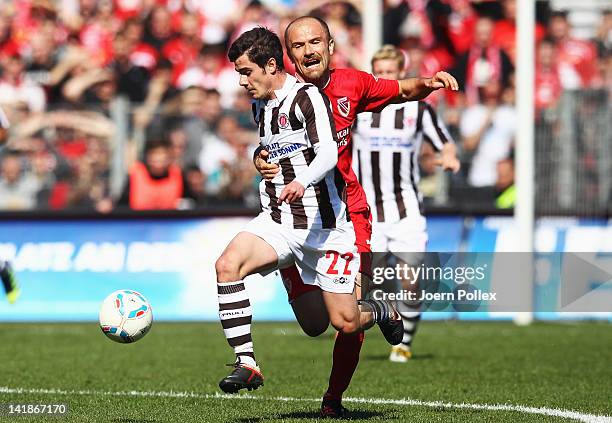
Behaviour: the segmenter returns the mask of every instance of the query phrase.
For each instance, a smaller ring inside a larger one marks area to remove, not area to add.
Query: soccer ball
[[[121,343],[132,343],[144,337],[150,329],[152,324],[152,310],[150,305],[146,299],[138,292],[131,290],[118,290],[109,295],[103,302],[99,314],[99,321],[101,329],[106,336],[112,340]]]

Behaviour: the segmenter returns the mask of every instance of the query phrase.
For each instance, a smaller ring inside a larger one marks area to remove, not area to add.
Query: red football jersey
[[[379,79],[368,73],[353,69],[335,69],[330,71],[330,81],[322,90],[330,100],[337,132],[339,153],[337,166],[347,185],[347,203],[349,212],[359,212],[368,208],[366,196],[352,168],[352,156],[351,129],[358,113],[367,111],[374,112],[380,111],[393,99],[399,95],[399,81]]]

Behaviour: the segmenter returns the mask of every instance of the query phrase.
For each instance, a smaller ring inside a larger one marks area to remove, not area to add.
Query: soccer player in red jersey
[[[361,281],[356,284],[357,298],[362,298],[362,293],[367,292],[367,279],[370,272],[367,257],[371,251],[369,243],[371,235],[371,216],[365,194],[351,166],[352,159],[351,128],[358,113],[368,111],[379,111],[390,103],[423,99],[433,91],[443,88],[458,90],[458,82],[447,72],[437,72],[433,78],[411,78],[398,81],[379,79],[368,73],[352,69],[330,69],[331,56],[334,51],[334,43],[327,24],[319,18],[304,16],[296,19],[287,26],[285,33],[285,43],[288,55],[295,66],[298,79],[314,84],[330,98],[337,133],[339,153],[337,166],[347,185],[347,205],[356,235],[356,244],[362,256]],[[321,413],[323,417],[343,417],[347,412],[341,404],[342,395],[347,388],[358,363],[364,336],[361,332],[353,335],[338,334],[335,342],[331,375],[328,389],[323,398]],[[295,267],[281,270],[281,274],[289,295],[289,299],[297,319],[303,330],[310,336],[317,336],[327,329],[330,321],[325,319],[326,314],[312,311],[325,310],[320,290],[304,284],[300,279]],[[256,166],[264,178],[269,179],[278,172],[278,166],[266,163],[267,151],[261,150],[255,160]]]

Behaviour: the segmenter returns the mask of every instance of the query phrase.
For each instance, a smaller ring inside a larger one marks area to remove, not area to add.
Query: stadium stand
[[[169,142],[173,163],[182,169],[184,181],[191,183],[189,201],[176,202],[176,207],[200,210],[222,205],[241,211],[257,209],[257,177],[248,158],[257,142],[248,97],[240,90],[235,73],[225,57],[227,45],[242,31],[262,24],[283,35],[284,25],[294,16],[311,13],[326,19],[336,40],[335,66],[357,66],[362,62],[360,1],[254,0],[227,0],[221,3],[181,1],[23,0],[0,9],[0,103],[12,124],[7,144],[0,152],[2,197],[12,195],[20,201],[0,201],[0,210],[79,210],[106,213],[115,210],[133,164],[144,159],[145,145],[153,139]],[[610,40],[612,14],[597,0],[554,0],[537,2],[536,154],[538,178],[539,212],[549,214],[607,215],[610,203],[611,150],[609,140],[611,113],[612,62]],[[464,84],[462,94],[437,94],[427,99],[436,105],[459,144],[464,170],[458,175],[435,174],[423,181],[429,209],[490,213],[499,208],[496,199],[512,186],[512,141],[489,159],[488,169],[496,169],[498,181],[480,187],[469,181],[478,179],[470,165],[479,148],[461,142],[461,117],[470,109],[486,107],[481,94],[493,80],[500,84],[499,100],[512,109],[515,18],[515,0],[485,1],[455,0],[385,0],[384,5],[384,42],[401,46],[407,53],[407,75],[428,75],[440,69],[452,70]],[[505,195],[503,209],[512,205],[511,195]],[[598,123],[585,128],[582,118]]]

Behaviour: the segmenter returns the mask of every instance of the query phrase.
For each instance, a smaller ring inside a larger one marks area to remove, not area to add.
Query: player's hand
[[[431,78],[426,81],[426,85],[430,88],[435,90],[444,88],[449,89],[453,91],[458,91],[459,85],[457,81],[453,76],[448,73],[443,71],[439,71]]]
[[[285,187],[281,193],[278,200],[279,206],[283,202],[289,204],[302,198],[306,189],[297,181],[294,181],[285,186]]]
[[[266,180],[272,180],[279,171],[279,167],[278,164],[273,164],[267,163],[269,152],[263,148],[255,159],[255,166],[257,170],[262,176]]]
[[[445,172],[449,170],[456,174],[460,170],[461,166],[460,162],[455,155],[446,155],[442,154],[441,156],[436,159],[435,164],[442,167]]]

